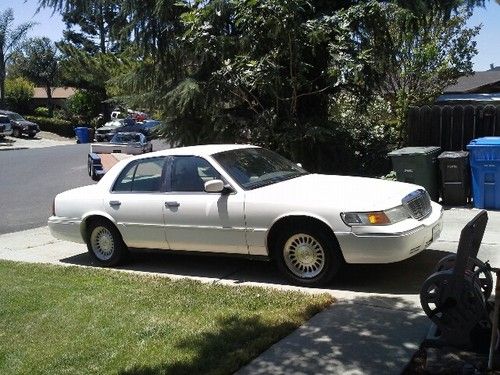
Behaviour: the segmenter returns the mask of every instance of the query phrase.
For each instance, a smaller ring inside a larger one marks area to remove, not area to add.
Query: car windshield
[[[18,121],[25,121],[25,119],[20,115],[16,113],[12,113],[8,115],[11,120]]]
[[[141,138],[139,134],[128,134],[118,133],[112,138],[111,142],[118,143],[137,143],[141,142]]]
[[[212,155],[215,160],[219,163],[236,182],[246,190],[250,190],[269,185],[308,174],[308,172],[296,164],[273,152],[265,149],[257,148],[248,148],[226,151]]]

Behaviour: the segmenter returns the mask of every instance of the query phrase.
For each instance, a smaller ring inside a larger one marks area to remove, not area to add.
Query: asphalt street
[[[51,147],[4,151],[0,152],[0,234],[14,232],[47,225],[47,219],[51,214],[53,198],[59,193],[69,189],[94,183],[87,174],[87,155],[89,148],[89,144],[76,144]],[[155,139],[153,143],[154,151],[170,147]]]

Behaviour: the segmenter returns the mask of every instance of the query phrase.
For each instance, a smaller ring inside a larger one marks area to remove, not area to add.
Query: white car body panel
[[[61,239],[82,242],[86,217],[90,215],[101,215],[110,219],[117,227],[127,245],[131,247],[214,252],[268,256],[267,239],[270,228],[280,219],[292,216],[304,216],[316,219],[332,230],[336,237],[345,260],[349,263],[387,263],[399,261],[410,257],[425,249],[434,240],[438,238],[442,224],[442,207],[433,201],[431,214],[422,220],[410,218],[394,224],[351,227],[342,222],[341,212],[362,212],[386,210],[401,205],[403,197],[422,187],[411,184],[358,177],[311,174],[251,190],[243,190],[210,155],[215,153],[235,149],[255,146],[235,145],[207,145],[172,149],[155,152],[120,161],[97,184],[67,191],[58,195],[55,199],[56,216],[49,218],[48,224],[53,235]],[[210,162],[235,191],[229,195],[202,192],[124,193],[112,192],[111,187],[122,169],[133,160],[170,155],[200,156]],[[109,203],[114,200],[121,201],[120,207],[112,207]],[[179,203],[178,207],[168,207],[167,202]]]
[[[137,147],[132,144],[123,144],[101,143],[94,143],[90,145],[90,153],[103,154],[116,153],[120,153],[134,155],[139,155],[144,153],[142,147],[138,146]]]

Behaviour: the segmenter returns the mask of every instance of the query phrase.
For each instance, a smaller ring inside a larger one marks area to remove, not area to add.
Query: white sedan
[[[93,260],[102,266],[114,266],[125,260],[129,248],[142,248],[236,254],[270,257],[290,280],[300,285],[321,285],[330,281],[344,263],[389,263],[404,260],[422,251],[438,238],[442,225],[442,207],[431,200],[423,188],[412,184],[357,177],[311,174],[299,166],[271,151],[250,145],[202,145],[160,151],[123,160],[114,166],[97,184],[67,191],[55,196],[53,214],[47,221],[52,235],[59,239],[85,243]]]

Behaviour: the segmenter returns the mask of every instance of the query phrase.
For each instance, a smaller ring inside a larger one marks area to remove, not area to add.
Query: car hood
[[[37,126],[37,124],[30,121],[25,120],[17,121],[19,120],[14,120],[12,121],[21,126]]]
[[[333,175],[310,174],[282,182],[248,191],[247,199],[251,201],[267,201],[271,204],[279,202],[293,206],[322,207],[329,205],[343,211],[372,211],[388,209],[402,204],[402,198],[421,187],[412,184],[371,178]]]

